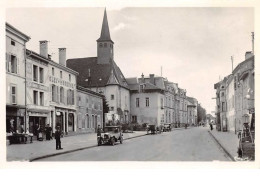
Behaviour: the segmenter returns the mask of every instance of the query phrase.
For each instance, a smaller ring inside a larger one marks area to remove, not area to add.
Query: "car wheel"
[[[120,144],[124,143],[123,142],[123,137],[120,137]]]
[[[113,147],[115,143],[115,139],[113,137],[111,140],[111,144]]]

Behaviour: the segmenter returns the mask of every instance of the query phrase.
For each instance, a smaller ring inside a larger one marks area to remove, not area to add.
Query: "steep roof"
[[[68,59],[66,62],[68,67],[78,72],[79,74],[77,78],[77,82],[80,86],[88,88],[89,87],[103,87],[109,85],[119,85],[125,88],[129,89],[129,87],[126,82],[125,78],[120,69],[112,59],[108,64],[97,64],[97,57],[90,57],[88,58],[80,58]]]
[[[100,38],[97,40],[98,42],[101,41],[109,41],[114,42],[111,40],[110,33],[108,23],[106,10],[105,8],[104,14],[102,26]]]

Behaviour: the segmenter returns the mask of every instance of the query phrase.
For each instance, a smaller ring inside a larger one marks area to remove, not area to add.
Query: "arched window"
[[[86,114],[87,122],[87,128],[89,128],[89,116],[90,115]]]
[[[85,117],[82,117],[82,128],[85,128]]]
[[[93,114],[92,116],[92,128],[94,128],[95,124],[95,119]]]

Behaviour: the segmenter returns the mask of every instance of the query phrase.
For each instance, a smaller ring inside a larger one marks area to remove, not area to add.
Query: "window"
[[[60,77],[62,80],[62,71],[60,71]]]
[[[132,123],[137,123],[137,116],[132,116]]]
[[[222,111],[225,111],[225,102],[222,102]]]
[[[14,73],[18,74],[17,73],[17,60],[16,56],[12,55],[11,54],[11,59],[10,68],[11,68],[9,72]]]
[[[52,66],[52,74],[54,77],[55,72],[54,74],[54,68]]]
[[[87,128],[90,128],[90,121],[88,113],[86,116],[87,118]]]
[[[82,128],[85,128],[85,118],[83,116],[82,121]]]
[[[111,107],[111,111],[114,111],[114,107]]]
[[[161,98],[161,108],[163,108],[163,98]]]
[[[222,91],[221,96],[224,97],[224,92],[223,93]]]
[[[102,48],[103,46],[103,44],[101,43],[99,43],[99,47]]]
[[[62,87],[60,87],[60,102],[63,103],[64,103],[64,88]]]
[[[38,105],[38,91],[33,91],[33,101],[34,105]]]
[[[149,98],[146,98],[146,107],[149,107]]]
[[[37,82],[38,80],[38,67],[35,65],[33,65],[33,81]]]
[[[44,106],[44,93],[42,92],[40,92],[40,105],[43,106]]]
[[[104,47],[106,48],[107,47],[107,43],[104,43]]]
[[[11,86],[11,102],[12,104],[16,104],[16,92],[17,94],[16,90],[16,86]]]
[[[69,74],[69,80],[71,83],[71,74]]]
[[[139,98],[136,98],[136,107],[139,107]]]
[[[111,100],[114,100],[114,95],[111,95]]]
[[[56,88],[55,85],[52,85],[52,101],[55,102],[55,92],[56,94],[55,89]]]
[[[15,46],[15,41],[11,40],[11,45]]]
[[[43,83],[44,81],[44,69],[40,67],[39,66],[40,79],[40,83]]]

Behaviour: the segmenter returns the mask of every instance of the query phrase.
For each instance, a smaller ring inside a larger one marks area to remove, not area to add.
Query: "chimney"
[[[150,84],[151,82],[154,86],[155,84],[154,74],[150,74]]]
[[[40,55],[46,58],[48,58],[48,41],[44,40],[43,41],[39,41],[40,43]]]
[[[141,78],[142,76],[141,81],[141,83],[144,83],[144,76],[142,72]]]
[[[253,56],[253,53],[251,51],[247,51],[245,54],[245,60],[246,60]]]
[[[64,65],[62,66],[66,66],[66,48],[59,48],[59,64]]]

